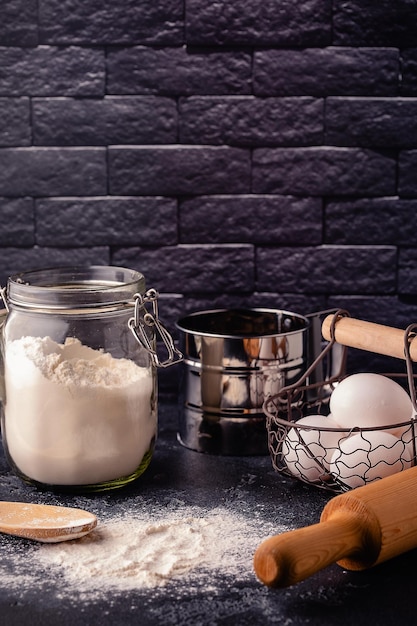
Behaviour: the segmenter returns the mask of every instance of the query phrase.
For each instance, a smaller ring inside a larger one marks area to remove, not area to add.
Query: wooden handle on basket
[[[344,568],[352,570],[363,570],[417,547],[417,466],[337,496],[331,499],[323,509],[319,523],[312,526],[283,533],[267,539],[260,544],[255,553],[254,560],[255,571],[261,582],[272,587],[285,587],[299,582],[331,564],[336,562]]]
[[[365,350],[387,356],[405,359],[404,342],[404,330],[348,317],[341,317],[335,322],[334,331],[335,340],[339,343],[346,346]],[[322,324],[322,334],[325,340],[331,340],[331,325],[335,316],[329,314],[324,320]],[[409,345],[410,357],[412,361],[417,361],[417,337],[413,337],[410,341]]]

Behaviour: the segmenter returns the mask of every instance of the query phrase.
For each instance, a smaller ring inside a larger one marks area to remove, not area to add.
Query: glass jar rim
[[[99,265],[88,266],[69,266],[30,270],[18,273],[9,277],[7,287],[7,300],[9,305],[28,308],[59,309],[111,306],[128,304],[133,305],[133,298],[136,293],[144,294],[145,290],[145,278],[141,272],[123,267]]]

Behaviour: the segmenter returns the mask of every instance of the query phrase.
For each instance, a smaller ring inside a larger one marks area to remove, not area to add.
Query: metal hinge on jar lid
[[[164,327],[159,319],[157,302],[159,295],[157,291],[151,288],[143,295],[139,293],[135,294],[134,299],[135,303],[134,316],[128,320],[129,327],[137,340],[149,354],[155,366],[164,368],[179,362],[183,360],[183,354],[175,347],[173,339],[168,330]],[[159,335],[167,351],[168,357],[165,361],[161,361],[156,351],[155,345]],[[151,305],[152,311],[147,310],[147,305]]]

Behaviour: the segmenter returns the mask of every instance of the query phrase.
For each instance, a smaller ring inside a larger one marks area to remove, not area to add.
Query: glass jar
[[[75,491],[102,491],[124,486],[139,477],[150,463],[157,434],[157,367],[169,365],[182,357],[158,319],[157,292],[151,289],[145,293],[145,277],[137,271],[116,267],[94,266],[85,268],[75,267],[28,271],[11,277],[2,293],[7,312],[2,331],[2,371],[3,383],[1,424],[4,450],[9,464],[22,479],[41,488]],[[160,361],[156,351],[156,330],[160,333],[168,351],[166,362]]]

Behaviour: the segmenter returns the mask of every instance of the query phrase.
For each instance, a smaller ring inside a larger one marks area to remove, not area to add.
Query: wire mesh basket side
[[[268,437],[268,445],[273,468],[280,473],[305,483],[337,493],[341,493],[408,468],[417,463],[416,442],[415,378],[406,355],[407,369],[406,379],[409,388],[414,411],[409,421],[377,427],[343,429],[332,427],[329,403],[332,391],[344,377],[343,372],[315,385],[309,385],[311,371],[326,355],[326,351],[330,350],[333,339],[323,351],[307,373],[295,384],[268,398],[264,404]],[[404,376],[396,374],[384,374],[390,378],[404,384]]]

